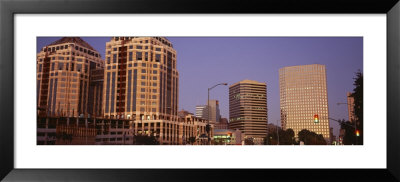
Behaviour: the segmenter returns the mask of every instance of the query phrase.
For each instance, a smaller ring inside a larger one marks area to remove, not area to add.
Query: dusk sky
[[[346,93],[352,91],[355,74],[358,70],[363,71],[363,37],[358,37],[168,37],[177,52],[177,65],[179,73],[179,110],[185,109],[195,114],[195,105],[207,105],[207,88],[219,83],[227,82],[228,86],[219,86],[210,91],[210,99],[219,100],[221,116],[229,119],[229,86],[242,80],[248,79],[267,83],[268,122],[276,124],[280,118],[279,87],[279,76],[278,71],[281,67],[312,64],[322,64],[326,66],[327,75],[329,118],[348,120],[347,104],[337,105],[337,103],[347,103]],[[106,42],[110,41],[110,37],[81,37],[101,53],[104,60]],[[37,41],[37,53],[43,47],[60,38],[61,37],[39,37]],[[334,128],[334,133],[338,138],[339,128],[338,123],[330,120],[330,126]]]

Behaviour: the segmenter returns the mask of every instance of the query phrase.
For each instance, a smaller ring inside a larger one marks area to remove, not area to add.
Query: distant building
[[[230,119],[229,125],[230,129],[238,129],[243,132],[245,138],[253,138],[254,144],[262,144],[264,139],[267,135],[267,100],[266,83],[259,82],[250,80],[244,80],[234,84],[229,87],[229,113]]]
[[[221,117],[220,114],[219,105],[219,101],[217,100],[209,100],[209,107],[208,109],[207,105],[200,105],[196,106],[196,117],[202,118],[205,119],[209,120],[211,121],[209,122],[214,124],[219,122]]]
[[[227,118],[221,118],[219,123],[218,121],[215,125],[215,129],[229,129],[229,124]]]
[[[354,97],[353,97],[351,92],[349,92],[347,93],[347,97],[348,113],[348,117],[350,122],[353,123],[353,121],[357,120],[356,119],[355,113],[354,110]]]
[[[209,100],[209,109],[210,117],[209,120],[211,121],[209,122],[214,124],[219,122],[221,117],[220,114],[219,105],[219,101],[217,100]]]
[[[318,134],[322,134],[326,141],[330,141],[328,105],[327,89],[326,70],[325,65],[313,64],[311,65],[305,65],[285,67],[279,70],[280,99],[281,119],[282,128],[285,130],[289,128],[293,129],[296,137],[297,137],[299,130],[306,129],[314,132]]]
[[[208,119],[208,110],[207,105],[199,105],[197,106],[196,107],[196,117],[204,119]]]
[[[178,111],[178,116],[181,118],[183,118],[187,116],[188,115],[193,115],[195,114],[191,113],[188,111],[182,109],[181,111]]]

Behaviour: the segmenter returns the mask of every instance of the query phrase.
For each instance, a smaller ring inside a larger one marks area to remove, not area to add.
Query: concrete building
[[[352,124],[356,119],[356,117],[354,111],[354,105],[355,107],[354,101],[354,97],[353,97],[351,92],[348,92],[347,94],[347,98],[348,114],[348,119]]]
[[[268,125],[267,116],[267,102],[266,87],[266,83],[259,82],[250,80],[244,80],[234,84],[229,87],[229,111],[230,119],[229,125],[230,129],[238,129],[243,132],[245,138],[254,138],[255,143],[263,143],[263,138],[267,136],[267,123]]]
[[[242,132],[238,129],[235,130],[231,129],[215,129],[214,132],[214,145],[242,145],[242,141],[244,141],[244,135],[242,135]]]
[[[325,65],[313,64],[311,65],[307,65],[284,67],[279,70],[280,98],[281,121],[282,127],[285,130],[289,128],[293,129],[297,138],[299,130],[306,129],[314,132],[318,134],[322,134],[328,143],[329,142],[330,136],[329,128],[330,126],[329,122],[326,74]]]
[[[106,42],[106,62],[104,78],[104,103],[103,108],[105,118],[133,118],[136,120],[162,120],[177,121],[178,103],[178,84],[179,74],[176,65],[176,52],[173,48],[172,44],[165,38],[157,37],[113,37],[110,42]]]
[[[196,107],[196,117],[204,119],[208,119],[208,109],[207,105],[199,105],[197,106]]]
[[[183,110],[178,111],[178,117],[183,118],[187,116],[188,115],[193,115],[195,114],[191,113],[188,111],[181,109]]]
[[[102,81],[98,80],[94,82],[91,81],[93,72],[103,72],[104,62],[98,52],[85,41],[78,37],[64,37],[44,47],[37,55],[37,98],[38,114],[42,116],[67,116],[76,117],[82,115],[86,116],[91,115],[101,115],[102,95]]]
[[[203,119],[197,118],[192,115],[188,115],[176,121],[158,120],[137,120],[127,119],[105,118],[58,117],[52,117],[38,118],[37,139],[37,145],[93,145],[131,145],[135,144],[135,137],[141,135],[150,136],[154,136],[157,141],[162,145],[183,145],[187,144],[198,145],[202,145],[207,144],[207,138],[200,137],[205,133],[207,121]],[[214,126],[211,124],[211,136],[214,135],[213,130]]]
[[[227,118],[221,118],[219,123],[218,121],[215,125],[215,129],[229,129],[229,124]]]

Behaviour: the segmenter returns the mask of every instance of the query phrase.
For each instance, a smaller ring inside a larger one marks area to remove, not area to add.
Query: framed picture
[[[53,1],[1,2],[1,99],[2,107],[0,111],[1,169],[0,177],[6,181],[35,180],[109,181],[156,180],[186,180],[194,177],[203,180],[231,178],[242,174],[250,179],[268,178],[285,181],[291,180],[334,181],[365,180],[400,181],[399,164],[398,86],[399,70],[399,28],[400,6],[397,1],[304,2],[266,1],[235,2],[221,1],[216,2],[154,1],[125,1],[117,2],[105,1]],[[235,107],[240,108],[250,115],[235,112]],[[205,91],[208,87],[208,99]]]

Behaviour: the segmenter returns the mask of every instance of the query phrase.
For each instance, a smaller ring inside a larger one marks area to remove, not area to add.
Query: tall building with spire
[[[176,121],[178,118],[178,88],[179,74],[176,66],[177,62],[175,49],[168,39],[160,37],[113,37],[110,41],[106,43],[106,48],[104,82],[103,98],[104,100],[103,109],[105,117],[116,118],[131,118],[137,120],[172,120]]]
[[[296,137],[297,137],[299,131],[306,129],[322,135],[328,142],[330,137],[330,132],[329,130],[330,126],[329,122],[327,89],[326,70],[325,65],[315,64],[305,65],[285,67],[279,70],[280,99],[281,121],[282,128],[285,130],[289,128],[293,129]]]
[[[263,83],[251,80],[244,80],[234,84],[229,87],[229,128],[234,129],[238,129],[244,133],[245,138],[253,138],[255,144],[262,144],[264,139],[267,135],[267,126],[268,122],[267,111],[267,102],[266,83]]]
[[[39,116],[67,116],[72,117],[94,115],[101,115],[102,95],[102,79],[91,83],[91,73],[95,72],[101,75],[103,71],[104,63],[99,53],[90,45],[79,37],[64,37],[42,48],[37,55],[37,104]]]

